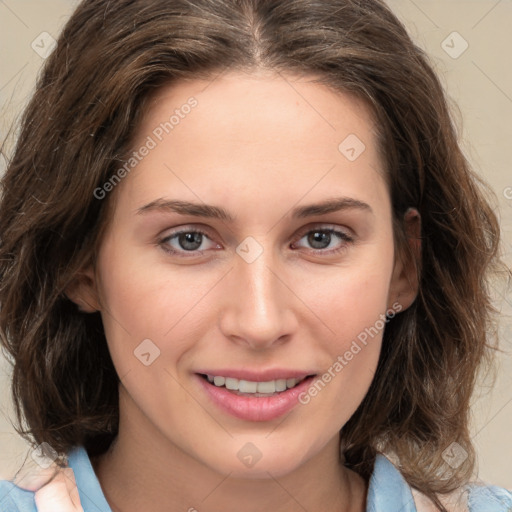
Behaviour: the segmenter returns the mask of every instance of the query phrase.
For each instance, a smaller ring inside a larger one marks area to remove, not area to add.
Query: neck
[[[183,451],[157,431],[152,431],[150,435],[141,436],[140,432],[147,432],[143,426],[131,424],[121,416],[118,436],[107,452],[91,461],[106,498],[114,512],[133,512],[143,510],[154,512],[184,511],[195,512],[222,512],[240,510],[251,512],[270,510],[277,512],[295,512],[302,509],[311,512],[363,512],[365,508],[367,484],[359,475],[345,467],[340,459],[338,435],[331,439],[319,453],[290,472],[276,478],[268,472],[268,478],[241,478],[219,473]]]

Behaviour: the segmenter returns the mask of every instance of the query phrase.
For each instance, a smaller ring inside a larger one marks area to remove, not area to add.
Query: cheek
[[[100,279],[101,284],[100,291],[103,323],[111,354],[119,374],[125,373],[141,362],[136,359],[138,347],[144,342],[150,352],[156,354],[164,349],[164,339],[169,340],[185,318],[190,327],[189,313],[201,290],[196,285],[188,286],[181,280],[173,279],[159,267],[148,265],[138,257],[138,251],[131,248],[105,244],[104,251],[99,257]],[[179,352],[181,348],[179,343],[172,343],[173,351]]]
[[[321,280],[313,280],[304,284],[301,291],[313,310],[331,330],[330,346],[336,351],[344,350],[348,343],[377,324],[378,328],[382,329],[382,317],[386,312],[388,304],[389,283],[392,270],[392,265],[389,259],[377,261],[376,257],[374,261],[362,260],[355,264],[344,266],[333,271],[329,277]]]
[[[383,331],[386,325],[386,314],[388,302],[389,279],[392,269],[391,261],[380,260],[371,265],[367,260],[336,271],[336,278],[323,281],[322,292],[309,293],[308,298],[312,310],[317,312],[323,324],[329,326],[329,331],[319,325],[320,331],[328,334],[322,337],[316,336],[317,346],[322,349],[325,356],[323,370],[314,384],[303,397],[304,404],[317,400],[315,396],[320,395],[330,404],[325,410],[327,420],[342,424],[348,420],[363,399],[373,379],[379,358]],[[303,291],[314,289],[312,281]]]
[[[207,267],[195,266],[171,266],[160,261],[156,264],[145,256],[149,251],[110,242],[105,244],[104,251],[99,257],[101,280],[101,300],[104,307],[102,315],[105,332],[113,362],[119,375],[123,375],[132,370],[139,370],[141,361],[136,356],[141,352],[159,355],[153,368],[165,362],[174,366],[204,335],[211,327],[216,318],[215,309],[218,305],[219,281],[225,271],[213,271]]]

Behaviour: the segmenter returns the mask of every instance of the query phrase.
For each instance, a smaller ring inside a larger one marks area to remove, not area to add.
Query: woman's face
[[[151,102],[135,138],[136,157],[118,174],[122,181],[101,190],[115,189],[117,205],[101,246],[87,301],[100,309],[112,358],[120,379],[121,429],[132,433],[137,444],[163,451],[170,445],[216,471],[254,477],[284,474],[337,445],[338,433],[364,398],[376,370],[386,312],[391,316],[408,307],[414,296],[402,265],[395,261],[390,200],[370,113],[360,101],[313,83],[287,76],[226,73],[211,81],[185,81],[161,89]],[[205,375],[216,376],[212,384]]]

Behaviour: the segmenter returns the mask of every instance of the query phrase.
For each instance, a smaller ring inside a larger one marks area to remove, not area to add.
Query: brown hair
[[[341,432],[347,464],[368,479],[378,450],[393,451],[400,459],[401,471],[408,482],[438,503],[434,493],[451,491],[468,479],[474,467],[474,454],[468,429],[469,403],[478,369],[489,355],[488,329],[492,311],[486,277],[497,252],[499,233],[497,220],[458,145],[456,133],[442,87],[423,51],[412,42],[404,27],[381,0],[193,0],[83,0],[66,25],[37,82],[37,89],[22,119],[22,129],[2,183],[3,196],[0,208],[0,327],[3,343],[14,363],[12,387],[20,433],[38,444],[45,441],[61,454],[82,443],[92,455],[103,453],[116,435],[118,424],[118,379],[109,354],[100,315],[81,313],[63,292],[80,270],[93,260],[114,194],[101,201],[93,193],[114,174],[139,122],[144,101],[161,86],[186,78],[210,77],[225,69],[263,69],[304,74],[338,91],[355,94],[369,104],[378,122],[380,148],[385,162],[393,206],[394,230],[399,249],[408,246],[403,219],[408,206],[418,208],[423,225],[418,297],[410,308],[392,319],[386,327],[378,369],[367,396]],[[468,460],[448,479],[439,476],[447,468],[440,454],[455,440],[468,452]]]

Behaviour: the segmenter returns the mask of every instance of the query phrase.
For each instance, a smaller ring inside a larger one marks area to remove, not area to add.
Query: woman
[[[0,214],[1,322],[3,344],[14,360],[13,389],[19,420],[26,419],[25,436],[59,469],[51,482],[3,482],[3,510],[219,511],[224,510],[331,511],[455,509],[506,511],[512,506],[512,494],[498,487],[468,484],[475,462],[468,426],[469,403],[478,369],[490,358],[487,334],[492,309],[486,283],[498,250],[498,223],[459,147],[439,80],[397,19],[381,1],[165,1],[82,1],[65,27],[27,109],[17,147],[4,178]]]

